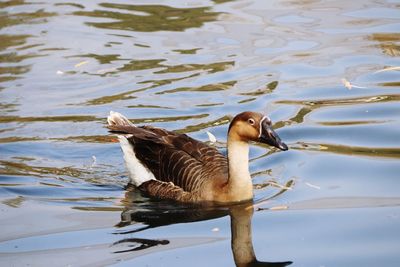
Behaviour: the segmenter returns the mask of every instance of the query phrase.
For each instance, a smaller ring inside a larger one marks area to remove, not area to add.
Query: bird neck
[[[253,188],[251,178],[249,171],[249,145],[247,142],[239,140],[228,134],[227,146],[228,154],[228,162],[229,174],[228,185],[229,191],[234,201],[240,201],[252,199],[253,195]]]

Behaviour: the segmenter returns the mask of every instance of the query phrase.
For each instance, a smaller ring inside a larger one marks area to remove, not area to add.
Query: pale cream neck
[[[247,200],[252,199],[253,195],[252,184],[251,177],[249,171],[249,145],[247,142],[236,140],[232,140],[228,135],[227,147],[228,153],[228,157],[229,179],[228,181],[229,191],[235,201]]]

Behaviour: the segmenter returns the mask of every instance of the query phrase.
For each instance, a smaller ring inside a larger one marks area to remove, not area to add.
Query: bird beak
[[[279,149],[284,151],[288,150],[288,146],[283,142],[282,142],[280,138],[277,134],[268,123],[267,120],[263,120],[261,124],[261,133],[258,141],[262,143],[265,143],[272,146],[279,148]]]

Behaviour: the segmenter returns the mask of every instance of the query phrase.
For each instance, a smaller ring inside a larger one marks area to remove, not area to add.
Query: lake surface
[[[267,262],[276,266],[339,266],[400,266],[400,1],[223,1],[124,1],[120,0],[66,1],[10,0],[0,4],[0,266],[236,266]],[[289,151],[283,152],[261,145],[252,145],[250,168],[255,189],[254,205],[201,209],[147,199],[134,189],[126,186],[128,179],[117,139],[104,128],[109,110],[121,112],[138,125],[147,124],[178,131],[208,143],[207,131],[215,135],[223,151],[229,119],[240,111],[253,110],[269,114],[279,135],[289,146]]]

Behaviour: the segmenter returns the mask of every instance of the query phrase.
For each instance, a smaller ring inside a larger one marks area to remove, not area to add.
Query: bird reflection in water
[[[252,241],[251,221],[254,211],[253,203],[238,204],[229,206],[191,205],[172,202],[143,199],[137,191],[132,188],[128,188],[123,201],[125,204],[125,209],[121,215],[121,221],[115,226],[122,227],[138,223],[144,225],[133,230],[114,232],[122,235],[135,233],[156,227],[179,223],[195,222],[213,219],[229,215],[231,224],[231,246],[235,265],[241,267],[264,266],[286,266],[291,264],[291,261],[281,262],[268,262],[258,261],[255,254]],[[113,244],[115,246],[125,245],[125,249],[115,251],[114,253],[132,252],[142,250],[161,245],[168,245],[170,240],[162,240],[138,238],[126,238],[118,241]]]

